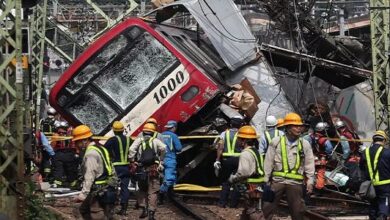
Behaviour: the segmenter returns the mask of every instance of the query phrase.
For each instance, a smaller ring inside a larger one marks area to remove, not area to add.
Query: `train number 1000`
[[[182,84],[184,81],[184,73],[181,71],[180,71],[176,73],[176,75],[171,78],[167,81],[166,80],[166,84],[161,86],[154,94],[153,97],[157,103],[158,104],[159,104],[171,93],[176,89],[178,85]]]

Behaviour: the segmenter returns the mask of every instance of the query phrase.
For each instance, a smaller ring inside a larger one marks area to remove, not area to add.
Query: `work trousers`
[[[390,210],[389,203],[390,198],[387,196],[379,196],[370,202],[369,213],[369,219],[372,220],[386,220],[389,215],[390,217]]]
[[[323,189],[325,185],[326,180],[325,178],[326,166],[327,162],[324,158],[320,158],[322,159],[316,160],[316,173],[317,171],[316,178],[316,182],[315,187],[318,189]]]
[[[160,181],[158,176],[156,177],[148,177],[148,181],[138,181],[139,189],[139,191],[137,195],[137,201],[140,207],[146,207],[151,211],[155,211],[157,207],[157,199],[160,188]]]
[[[230,207],[232,208],[236,208],[238,204],[240,197],[240,193],[238,189],[235,184],[232,184],[226,181],[222,183],[222,187],[220,195],[219,205],[224,206],[226,206],[228,202],[229,196],[230,194]],[[231,192],[231,187],[233,187],[233,189]]]
[[[272,183],[271,188],[274,191],[275,195],[274,201],[272,203],[268,202],[264,202],[263,207],[263,212],[266,219],[272,219],[273,212],[278,205],[281,199],[284,194],[286,195],[288,204],[289,212],[293,220],[304,220],[304,215],[305,209],[303,197],[303,189],[302,185],[294,185],[279,183]]]
[[[169,188],[173,187],[175,185],[176,181],[176,159],[170,158],[164,160],[164,174],[163,183],[160,188],[160,190],[163,194],[164,193],[168,192]]]
[[[55,154],[53,162],[54,167],[53,165],[54,170],[53,171],[54,183],[60,186],[64,186],[65,184],[63,183],[68,182],[71,187],[77,186],[76,185],[78,177],[78,158],[76,157],[75,150],[71,149],[62,149],[56,151]]]
[[[92,192],[90,192],[87,197],[82,203],[79,209],[81,215],[84,220],[112,220],[114,215],[114,211],[115,201],[109,203],[105,202],[108,200],[103,196],[100,196]]]
[[[128,188],[130,180],[130,173],[128,165],[119,165],[114,167],[117,175],[120,180],[120,204],[128,204],[129,197],[130,193]]]
[[[230,208],[231,207],[237,207],[239,201],[240,195],[240,194],[236,186],[228,182],[228,178],[237,171],[239,158],[237,157],[227,157],[222,160],[222,170],[221,175],[222,185],[222,189],[220,193],[220,197],[219,204],[221,206],[226,206],[228,202],[230,194],[231,192]],[[233,185],[233,190],[234,191],[230,192],[230,190]]]
[[[42,159],[41,163],[39,167],[39,172],[42,176],[43,181],[49,181],[49,179],[51,172],[51,158],[49,154],[45,151],[42,151]]]

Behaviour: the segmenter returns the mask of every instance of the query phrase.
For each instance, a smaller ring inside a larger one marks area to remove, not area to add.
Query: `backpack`
[[[150,166],[154,164],[155,164],[156,161],[160,161],[159,160],[155,151],[153,147],[153,142],[154,138],[151,138],[147,141],[146,142],[143,138],[141,144],[143,144],[139,147],[142,147],[142,153],[141,153],[139,162],[143,165],[141,166]]]

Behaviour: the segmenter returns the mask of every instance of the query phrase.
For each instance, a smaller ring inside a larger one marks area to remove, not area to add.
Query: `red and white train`
[[[50,98],[50,104],[65,118],[73,125],[86,124],[90,126],[96,135],[104,135],[109,133],[113,121],[120,120],[126,125],[126,134],[135,135],[140,131],[144,122],[150,117],[155,117],[161,126],[169,120],[176,120],[184,123],[193,115],[199,111],[224,88],[222,79],[218,72],[226,66],[216,53],[203,40],[197,39],[196,32],[179,29],[146,21],[136,18],[131,18],[116,26],[107,32],[82,53],[61,77],[51,91]]]

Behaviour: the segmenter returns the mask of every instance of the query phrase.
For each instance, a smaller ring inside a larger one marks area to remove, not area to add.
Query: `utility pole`
[[[339,6],[339,31],[340,31],[339,35],[342,37],[346,36],[345,35],[345,12],[344,8],[345,10],[345,6],[346,5],[342,4],[340,5]]]
[[[390,7],[389,0],[370,0],[370,10],[371,32],[372,57],[373,67],[373,79],[374,99],[375,115],[376,129],[385,129],[389,132],[390,120],[390,82],[390,71],[389,56],[390,50],[389,43],[390,39],[389,28],[389,15]]]
[[[45,43],[45,36],[47,15],[47,0],[43,0],[38,4],[34,8],[33,18],[30,26],[31,28],[30,43],[31,41],[31,59],[30,63],[32,68],[31,71],[33,86],[33,103],[31,103],[33,107],[33,116],[35,130],[38,130],[40,128],[41,110],[41,102],[42,84],[44,59]]]
[[[24,219],[24,161],[23,128],[24,105],[23,96],[23,79],[24,79],[21,53],[22,53],[21,5],[21,0],[0,0],[1,15],[0,42],[0,46],[6,48],[12,48],[3,54],[0,53],[0,144],[0,212],[8,216],[9,219]]]

